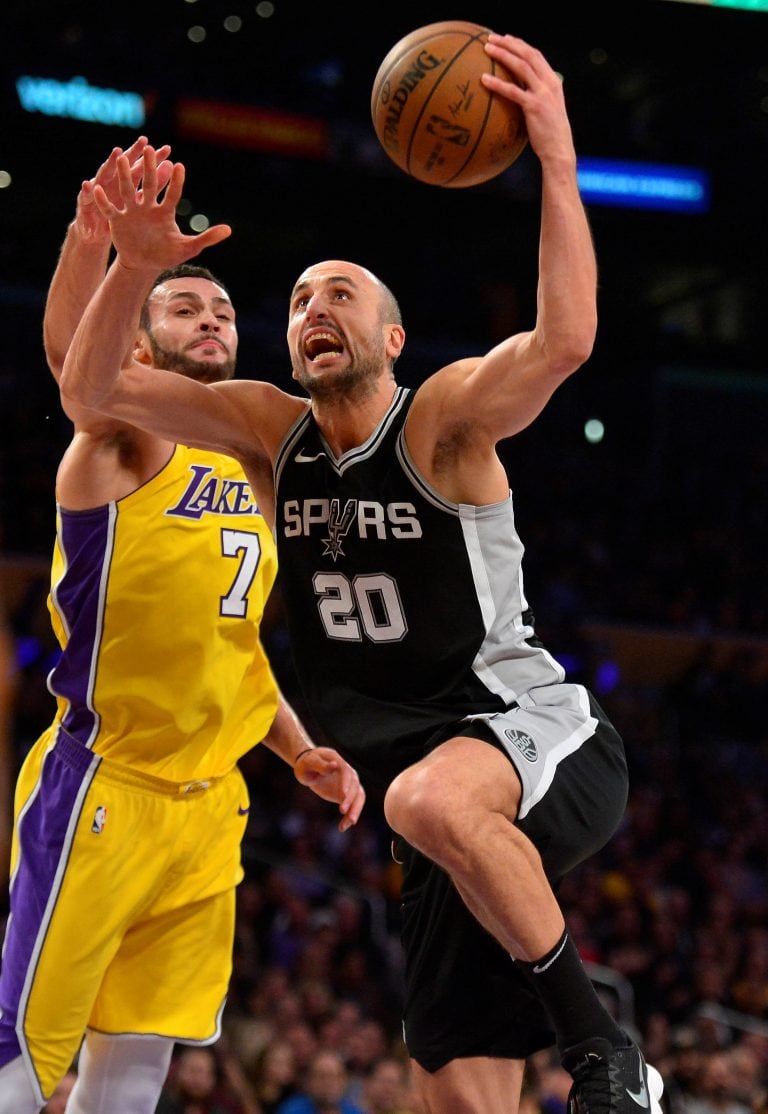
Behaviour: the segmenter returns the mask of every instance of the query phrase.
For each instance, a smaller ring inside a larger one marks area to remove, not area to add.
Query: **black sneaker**
[[[615,1048],[607,1039],[595,1038],[570,1048],[563,1054],[562,1065],[572,1075],[574,1082],[568,1097],[568,1114],[663,1114],[659,1100],[663,1091],[663,1081],[657,1069],[647,1065],[637,1045],[631,1042],[627,1047]]]

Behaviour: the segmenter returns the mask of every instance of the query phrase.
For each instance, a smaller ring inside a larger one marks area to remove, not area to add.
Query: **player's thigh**
[[[183,838],[178,845],[175,866],[154,889],[154,898],[128,928],[103,978],[89,1025],[106,1033],[155,1033],[177,1040],[205,1043],[218,1036],[220,1015],[231,977],[235,914],[235,887],[242,876],[241,845],[246,819],[243,802],[248,800],[241,773],[237,768],[220,781],[183,802],[169,802],[167,808],[184,818]]]
[[[525,695],[518,706],[500,714],[472,720],[466,734],[485,739],[506,753],[517,772],[523,788],[517,824],[540,852],[548,878],[554,882],[605,845],[615,831],[625,810],[628,790],[627,766],[622,739],[592,694],[581,685],[551,685]]]
[[[220,1021],[231,975],[235,912],[235,889],[231,887],[225,891],[142,920],[132,926],[104,976],[89,1022],[91,1027],[105,1033],[159,1034],[173,1040],[205,1044],[214,1041],[220,1033]]]

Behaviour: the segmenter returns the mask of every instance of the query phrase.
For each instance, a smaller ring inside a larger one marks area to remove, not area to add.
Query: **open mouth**
[[[308,337],[304,344],[304,351],[306,356],[311,362],[315,362],[326,356],[341,355],[344,349],[341,342],[335,334],[328,332],[317,332]]]

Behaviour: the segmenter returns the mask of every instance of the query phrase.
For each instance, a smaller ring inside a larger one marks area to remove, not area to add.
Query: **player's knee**
[[[431,773],[431,769],[416,766],[405,770],[394,779],[387,792],[384,803],[385,816],[390,827],[412,845],[431,857],[434,847],[445,847],[451,840],[452,818],[454,814],[445,800],[440,785]]]

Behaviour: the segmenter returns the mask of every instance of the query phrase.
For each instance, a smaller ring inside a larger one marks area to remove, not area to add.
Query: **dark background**
[[[621,376],[624,394],[633,396],[639,381],[625,372],[631,361],[681,356],[708,365],[726,360],[731,368],[760,369],[766,340],[764,200],[768,162],[768,15],[659,0],[624,0],[620,3],[452,4],[400,3],[372,6],[342,2],[307,5],[278,0],[272,17],[264,19],[244,0],[140,0],[123,8],[70,0],[11,1],[5,4],[2,167],[12,173],[12,186],[0,192],[4,304],[46,287],[81,178],[91,175],[113,144],[128,145],[134,131],[22,112],[13,83],[19,74],[87,79],[93,85],[138,91],[153,105],[145,129],[153,142],[170,141],[188,169],[188,196],[194,209],[233,225],[234,237],[205,258],[229,280],[241,313],[269,336],[271,364],[264,368],[263,351],[244,348],[243,374],[281,373],[285,298],[298,271],[320,257],[348,257],[366,264],[394,287],[414,339],[483,346],[508,324],[531,325],[534,304],[537,224],[537,163],[529,152],[499,180],[467,190],[443,190],[409,180],[379,152],[368,115],[371,85],[380,60],[398,38],[420,24],[455,16],[519,34],[541,48],[564,77],[578,153],[702,167],[713,175],[712,211],[705,215],[674,215],[590,206],[601,268],[601,328],[593,369],[609,366],[612,385]],[[327,161],[289,159],[178,139],[174,125],[176,100],[187,95],[306,113],[329,121],[333,157]],[[186,38],[191,24],[205,25],[208,38],[196,45]],[[238,34],[222,28],[230,13],[244,21]]]

